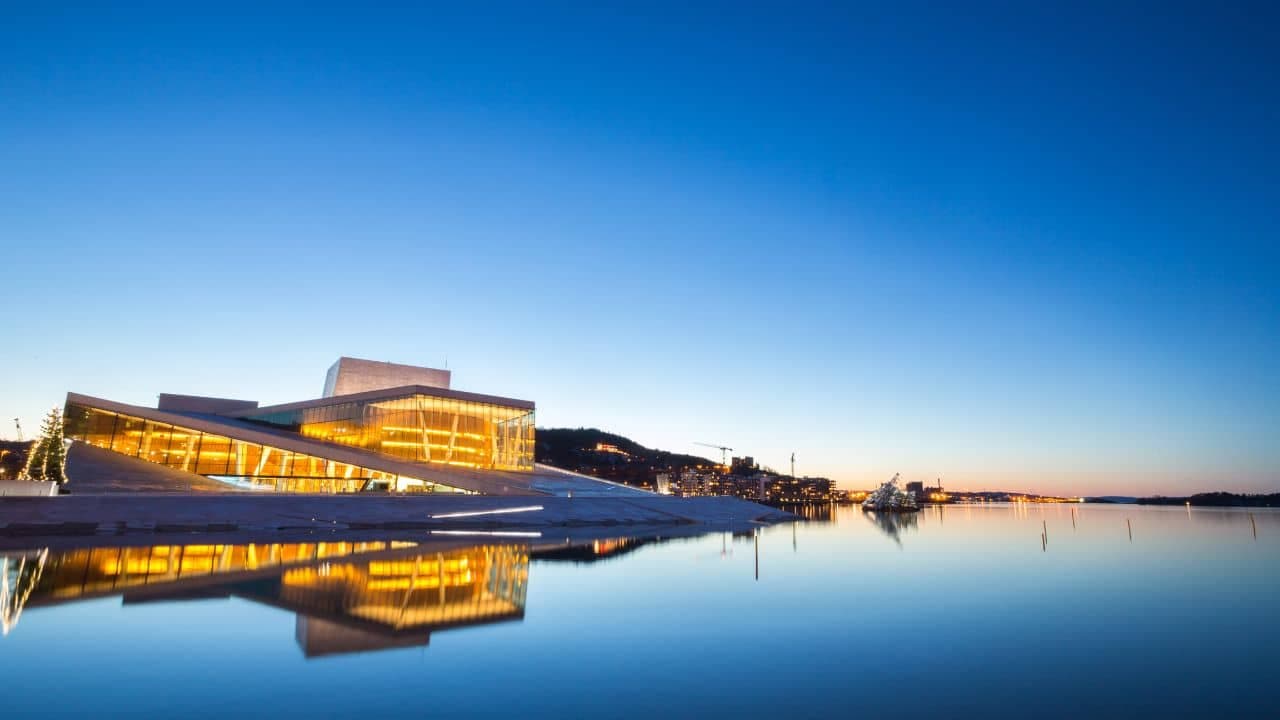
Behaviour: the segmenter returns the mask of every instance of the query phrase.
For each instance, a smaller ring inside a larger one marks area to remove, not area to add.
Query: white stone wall
[[[338,360],[329,370],[326,377],[324,397],[329,397],[409,385],[418,385],[446,389],[450,388],[451,372],[446,370],[343,357]]]
[[[40,497],[58,495],[58,483],[48,482],[18,481],[7,480],[0,482],[0,497],[33,496]]]

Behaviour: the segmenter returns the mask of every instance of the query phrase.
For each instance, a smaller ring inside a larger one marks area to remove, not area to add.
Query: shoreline
[[[327,535],[457,535],[464,532],[479,537],[511,537],[568,539],[648,532],[667,535],[721,531],[739,532],[777,523],[798,520],[795,514],[729,497],[685,498],[662,497],[586,498],[423,495],[419,496],[372,496],[225,494],[214,495],[165,493],[15,498],[0,499],[0,549],[28,548],[52,539],[75,540],[136,538],[142,541],[208,538],[219,542]]]

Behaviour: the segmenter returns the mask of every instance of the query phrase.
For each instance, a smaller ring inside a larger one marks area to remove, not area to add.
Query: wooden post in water
[[[1076,528],[1076,511],[1074,507],[1071,509],[1071,513],[1073,528],[1073,532]]]
[[[758,581],[759,577],[759,529],[753,530],[755,550],[755,580]]]
[[[1253,537],[1256,541],[1257,538],[1256,521],[1252,512],[1250,512],[1249,515],[1252,527]]]
[[[1129,541],[1132,542],[1132,532],[1131,519],[1126,518],[1126,522],[1128,527]]]
[[[1047,521],[1042,520],[1042,532],[1046,545],[1047,543]]]

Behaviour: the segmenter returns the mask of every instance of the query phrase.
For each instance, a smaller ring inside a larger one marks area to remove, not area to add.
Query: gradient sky
[[[0,30],[0,331],[0,410],[34,431],[43,412],[71,390],[147,405],[163,390],[281,402],[318,396],[326,367],[340,354],[451,368],[456,388],[536,400],[540,426],[597,426],[664,449],[695,452],[694,440],[726,444],[782,470],[794,450],[798,471],[864,487],[895,473],[961,487],[1085,494],[1280,489],[1280,18],[1272,5],[1124,10],[1123,3],[1014,3],[950,9],[908,4],[636,4],[632,9],[520,3],[459,9],[220,3],[194,10],[187,3],[109,9],[40,3],[6,6]]]

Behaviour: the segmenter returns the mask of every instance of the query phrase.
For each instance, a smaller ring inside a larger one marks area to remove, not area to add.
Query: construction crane
[[[712,448],[720,450],[722,454],[722,460],[721,465],[727,467],[727,452],[732,452],[733,448],[720,445],[698,442],[694,442],[695,445],[698,445]]]
[[[21,443],[23,440],[23,436],[22,429],[20,423],[19,418],[14,418],[14,420],[17,432],[17,440]]]

